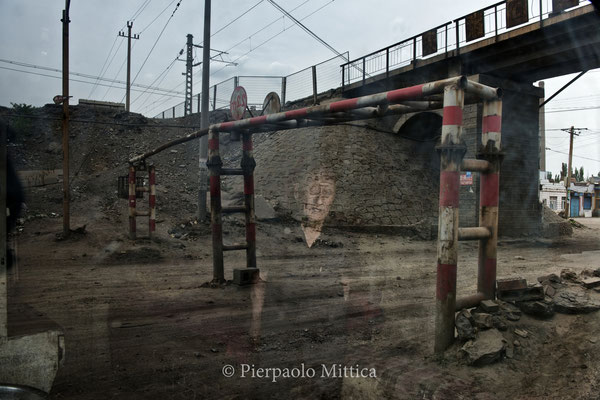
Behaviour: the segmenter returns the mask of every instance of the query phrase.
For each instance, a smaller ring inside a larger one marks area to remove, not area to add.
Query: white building
[[[542,180],[544,181],[540,181],[540,186],[539,199],[542,204],[544,204],[557,213],[564,210],[566,204],[567,198],[567,193],[564,184],[560,183],[552,183],[547,180]]]

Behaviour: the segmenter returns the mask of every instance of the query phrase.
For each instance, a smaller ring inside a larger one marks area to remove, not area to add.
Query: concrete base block
[[[257,268],[248,268],[244,269],[233,269],[233,283],[241,286],[243,285],[254,284],[258,282],[260,277],[260,270]]]
[[[0,339],[0,382],[10,384],[30,386],[44,392],[49,393],[64,355],[64,337],[62,332],[53,330],[36,334]]]

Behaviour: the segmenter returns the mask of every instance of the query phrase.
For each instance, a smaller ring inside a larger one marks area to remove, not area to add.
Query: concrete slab
[[[0,339],[0,382],[11,384],[29,386],[40,390],[49,393],[58,369],[64,357],[64,337],[61,331],[53,330],[36,334]]]

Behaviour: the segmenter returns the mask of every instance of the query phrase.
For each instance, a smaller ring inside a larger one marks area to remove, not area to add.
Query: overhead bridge
[[[353,96],[461,75],[488,75],[512,81],[530,83],[541,80],[600,67],[600,18],[590,1],[552,1],[551,7],[546,6],[547,1],[507,0],[498,3],[356,59],[342,65],[342,87],[346,95]]]

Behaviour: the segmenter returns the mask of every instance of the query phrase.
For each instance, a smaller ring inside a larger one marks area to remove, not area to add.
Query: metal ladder
[[[246,132],[242,133],[242,152],[241,169],[230,169],[222,168],[223,163],[220,157],[219,146],[219,134],[217,130],[210,129],[208,135],[208,155],[207,166],[209,170],[210,186],[211,221],[213,256],[213,283],[220,284],[225,282],[223,251],[246,250],[246,269],[256,269],[256,232],[254,198],[254,178],[253,173],[256,165],[253,155],[252,133]],[[242,175],[244,180],[244,206],[222,207],[221,200],[221,175],[230,176]],[[222,214],[231,214],[233,213],[245,213],[245,226],[246,240],[244,244],[223,245]]]

